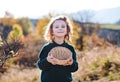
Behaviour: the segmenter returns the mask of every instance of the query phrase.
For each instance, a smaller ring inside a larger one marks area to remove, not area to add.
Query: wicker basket
[[[51,49],[50,54],[54,57],[60,60],[65,60],[71,57],[72,57],[72,53],[68,48],[62,47],[58,46],[60,47],[53,47],[55,48]]]

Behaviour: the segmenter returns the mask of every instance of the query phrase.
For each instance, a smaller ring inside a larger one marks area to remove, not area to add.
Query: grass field
[[[106,28],[111,29],[120,30],[120,25],[116,25],[108,24],[101,24],[101,26],[100,24],[101,28]]]
[[[94,48],[88,51],[86,51],[80,52],[79,51],[77,59],[78,58],[79,67],[78,71],[73,73],[73,82],[120,82],[120,49],[119,47],[111,46],[110,47],[102,48]],[[37,68],[21,68],[18,66],[14,66],[14,65],[10,67],[9,68],[4,74],[1,74],[0,78],[0,82],[40,82],[40,70]],[[97,80],[94,79],[98,78],[97,79]],[[92,78],[93,80],[90,79]]]

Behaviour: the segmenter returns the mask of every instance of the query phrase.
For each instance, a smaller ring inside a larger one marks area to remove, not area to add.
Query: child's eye
[[[59,28],[57,25],[55,28]]]
[[[65,28],[65,26],[62,26],[62,28]]]

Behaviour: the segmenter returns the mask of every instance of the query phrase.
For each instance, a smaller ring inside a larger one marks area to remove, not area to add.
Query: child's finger
[[[50,55],[50,52],[47,54]]]

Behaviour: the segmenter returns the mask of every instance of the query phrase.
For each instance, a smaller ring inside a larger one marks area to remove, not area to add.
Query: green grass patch
[[[100,27],[103,28],[111,29],[116,30],[120,30],[120,25],[107,24],[101,24]]]

